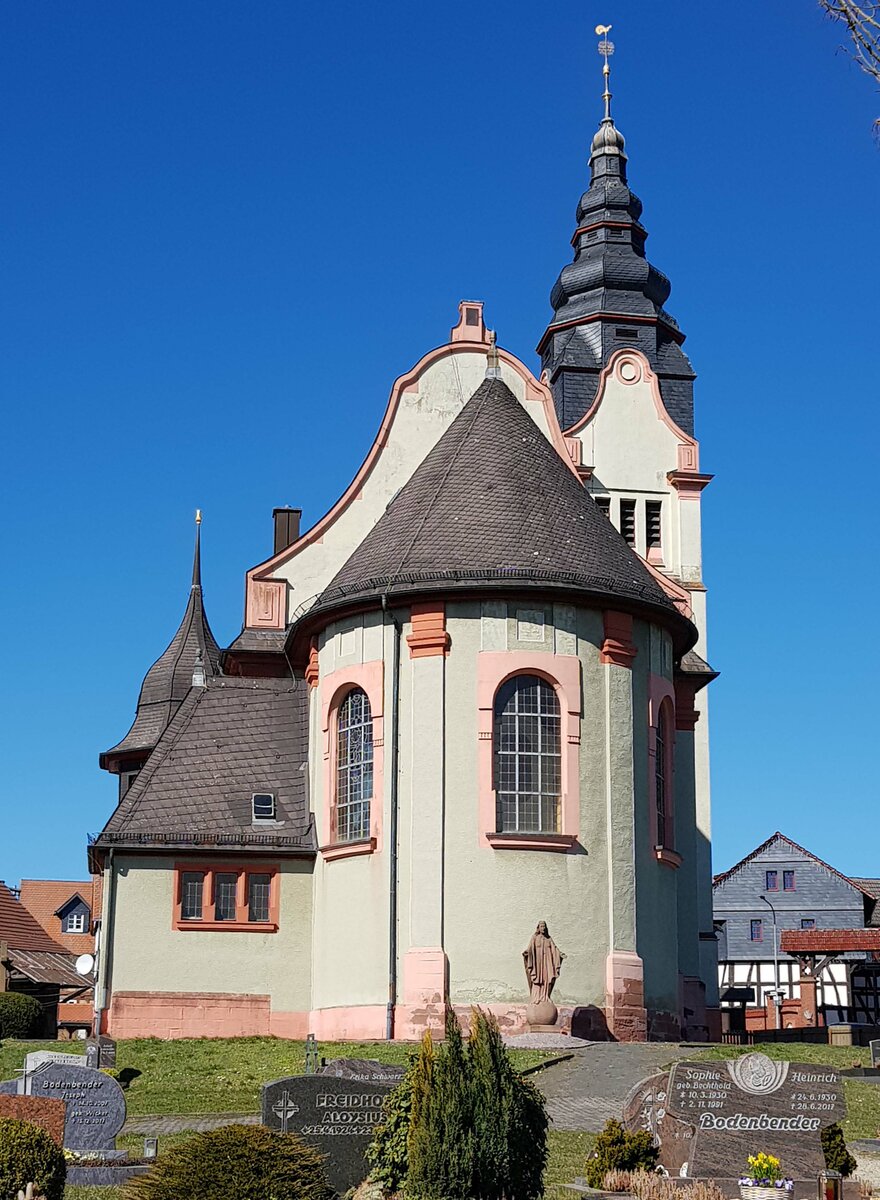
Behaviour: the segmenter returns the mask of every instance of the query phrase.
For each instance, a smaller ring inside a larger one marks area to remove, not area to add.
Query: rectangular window
[[[204,872],[183,871],[182,875],[181,896],[181,919],[189,921],[202,920],[203,910]]]
[[[646,501],[645,508],[647,549],[662,550],[662,503],[655,501]]]
[[[67,917],[65,923],[65,932],[73,934],[81,934],[85,932],[85,913],[83,911],[70,913]]]
[[[635,547],[636,541],[636,501],[629,499],[620,499],[620,532],[630,546]]]
[[[252,815],[253,821],[273,821],[276,815],[275,798],[274,794],[268,793],[256,793],[252,795]]]
[[[599,509],[606,517],[610,517],[610,496],[593,496],[594,500]]]
[[[238,877],[237,873],[227,872],[216,872],[214,876],[214,920],[219,921],[234,921],[236,917],[236,892]]]
[[[248,874],[248,922],[265,922],[269,921],[271,876],[267,874]]]
[[[783,891],[790,891],[795,890],[795,872],[792,870],[783,871]]]
[[[778,891],[778,870],[769,870],[765,872],[765,890],[770,891]]]
[[[752,942],[763,942],[763,919],[752,919],[750,923],[750,938]]]
[[[816,923],[814,918],[802,918],[800,924],[801,930],[814,930],[816,927]]]

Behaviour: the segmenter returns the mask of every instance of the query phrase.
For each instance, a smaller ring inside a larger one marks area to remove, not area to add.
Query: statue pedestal
[[[557,1031],[556,1026],[558,1011],[553,1001],[547,1000],[534,1004],[530,1003],[526,1007],[525,1015],[530,1031],[539,1032]]]

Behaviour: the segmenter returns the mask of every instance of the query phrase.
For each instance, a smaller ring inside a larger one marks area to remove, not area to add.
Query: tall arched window
[[[672,739],[668,703],[663,703],[659,711],[655,736],[655,793],[657,845],[668,848],[672,847],[670,812],[671,762]]]
[[[370,837],[370,807],[373,791],[373,735],[371,707],[367,696],[363,690],[356,688],[348,692],[338,709],[336,726],[337,735],[335,815],[335,840],[341,842],[361,840]]]
[[[507,680],[497,691],[494,706],[494,781],[497,803],[497,832],[558,832],[561,785],[561,723],[559,702],[554,688],[539,676],[520,675]]]

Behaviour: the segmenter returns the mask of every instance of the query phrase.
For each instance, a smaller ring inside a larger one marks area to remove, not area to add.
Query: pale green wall
[[[197,858],[116,855],[116,895],[113,928],[112,991],[217,992],[270,995],[273,1012],[306,1011],[310,1005],[310,953],[312,894],[312,864],[306,860],[280,861],[279,930],[273,934],[265,933],[177,931],[173,929],[174,862],[191,861],[197,866]]]

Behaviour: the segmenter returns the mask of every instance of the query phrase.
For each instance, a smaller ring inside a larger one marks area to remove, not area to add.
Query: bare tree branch
[[[832,19],[843,23],[848,30],[852,44],[849,52],[859,67],[880,84],[880,0],[862,0],[861,4],[852,0],[819,0],[820,6]],[[875,122],[875,129],[880,135],[880,117]]]

